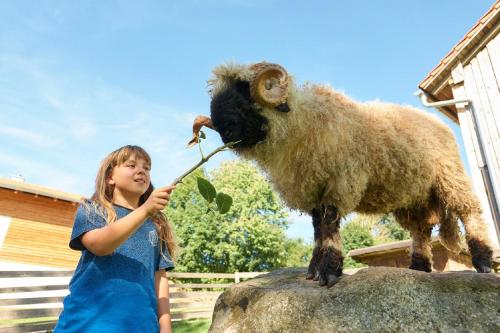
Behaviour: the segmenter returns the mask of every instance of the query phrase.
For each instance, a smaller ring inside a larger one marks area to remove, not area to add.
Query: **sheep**
[[[281,65],[264,62],[251,65],[227,64],[216,67],[213,71],[214,77],[208,81],[211,88],[211,117],[199,116],[195,122],[196,133],[202,124],[217,131],[224,143],[237,142],[232,149],[243,158],[255,161],[268,175],[271,182],[289,207],[310,214],[312,218],[315,245],[306,278],[318,281],[320,286],[332,287],[342,274],[343,258],[339,231],[340,219],[352,212],[368,214],[393,213],[398,223],[410,232],[412,241],[410,269],[430,272],[432,267],[431,234],[434,225],[440,225],[440,239],[444,246],[455,253],[461,250],[458,220],[462,222],[465,229],[467,243],[475,269],[483,274],[491,271],[492,251],[478,201],[472,191],[470,182],[464,171],[454,137],[450,129],[436,117],[413,107],[377,102],[359,103],[328,86],[309,83],[302,86],[295,85],[294,80]]]

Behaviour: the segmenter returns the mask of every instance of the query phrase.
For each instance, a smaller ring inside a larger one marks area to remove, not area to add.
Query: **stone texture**
[[[437,273],[427,273],[400,268],[377,267],[363,269],[352,275],[344,275],[336,285],[329,289],[318,286],[317,282],[305,280],[305,269],[283,269],[231,286],[219,298],[215,306],[212,325],[209,332],[259,333],[276,332],[500,332],[500,274],[480,274],[472,271]]]

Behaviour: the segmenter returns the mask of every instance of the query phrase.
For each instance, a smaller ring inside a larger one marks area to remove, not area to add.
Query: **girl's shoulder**
[[[75,216],[75,220],[84,220],[99,224],[106,220],[106,213],[104,209],[98,204],[94,201],[90,199],[85,198],[80,204],[77,209]]]

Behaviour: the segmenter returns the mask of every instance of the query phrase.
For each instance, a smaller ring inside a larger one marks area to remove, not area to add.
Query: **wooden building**
[[[348,255],[357,261],[372,266],[382,266],[406,268],[410,266],[410,251],[412,240],[405,240],[403,241],[393,242],[354,250],[350,251]],[[442,245],[438,239],[433,239],[431,244],[432,248],[433,261],[432,266],[433,271],[447,271],[474,270],[472,264],[470,255],[465,250],[458,254],[453,253],[449,251]],[[493,270],[498,271],[500,264],[500,248],[495,248],[493,255]]]
[[[498,33],[500,29],[500,0],[497,0],[489,10],[472,28],[464,37],[440,62],[424,79],[419,85],[420,90],[424,92],[423,97],[427,97],[434,102],[429,105],[424,100],[424,105],[437,107],[441,112],[460,125],[475,192],[481,201],[485,220],[488,224],[490,237],[493,243],[498,246],[500,241],[500,77],[500,37]]]
[[[72,269],[76,266],[81,253],[69,249],[68,245],[74,217],[81,196],[0,177],[0,261]]]

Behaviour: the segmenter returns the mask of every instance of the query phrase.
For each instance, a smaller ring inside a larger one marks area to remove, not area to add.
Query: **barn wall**
[[[15,218],[25,219],[57,225],[71,227],[73,223],[73,218],[77,207],[77,203],[63,200],[55,199],[43,196],[37,196],[30,193],[21,192],[17,192],[10,189],[0,188],[0,215],[9,216]]]
[[[22,219],[12,218],[10,224],[9,228],[1,248],[0,249],[0,260],[4,261],[54,267],[73,269],[75,268],[80,256],[80,252],[69,249],[68,245],[71,232],[71,228],[62,226]]]
[[[74,269],[81,253],[69,249],[68,245],[75,213],[78,203],[15,191],[10,189],[0,188],[0,228],[3,232],[3,242],[0,242],[0,261],[12,262]]]
[[[460,99],[465,98],[472,100],[472,105],[458,105],[457,109],[460,124],[471,170],[475,191],[481,202],[492,240],[498,246],[500,238],[493,220],[490,206],[486,195],[484,182],[479,169],[487,164],[495,196],[500,197],[500,36],[498,35],[491,40],[471,59],[465,64],[461,63],[452,70],[454,98]],[[472,112],[475,113],[481,135],[485,144],[483,148],[485,157],[484,161],[481,156],[473,119]]]

